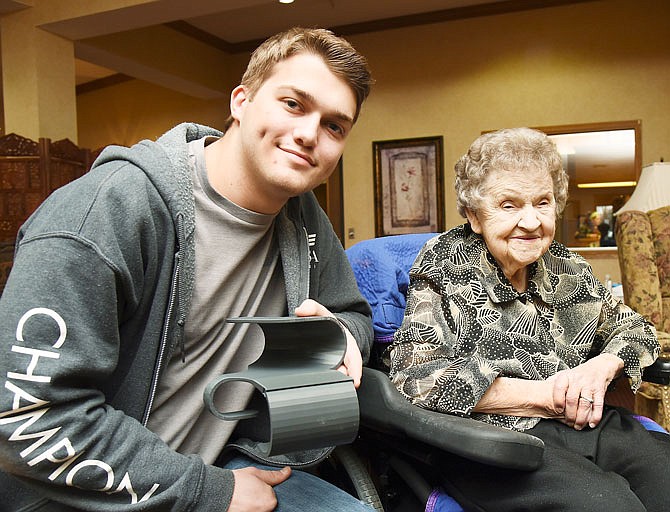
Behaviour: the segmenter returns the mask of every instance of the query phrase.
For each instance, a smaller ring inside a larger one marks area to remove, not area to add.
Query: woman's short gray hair
[[[566,205],[568,194],[568,177],[562,165],[562,159],[553,141],[543,132],[528,128],[512,128],[484,134],[474,141],[466,154],[459,159],[455,166],[455,186],[457,198],[457,208],[460,215],[466,218],[465,209],[476,211],[483,199],[483,181],[492,170],[497,172],[515,169],[545,169],[550,173],[553,183],[557,217],[561,215]]]

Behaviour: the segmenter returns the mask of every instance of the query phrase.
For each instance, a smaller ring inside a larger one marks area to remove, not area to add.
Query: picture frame
[[[375,208],[375,237],[412,233],[444,232],[443,136],[426,137],[380,141],[373,141]]]

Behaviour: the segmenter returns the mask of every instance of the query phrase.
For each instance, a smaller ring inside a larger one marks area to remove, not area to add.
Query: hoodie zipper
[[[168,338],[174,309],[175,305],[178,300],[177,296],[179,288],[179,284],[181,261],[181,257],[179,248],[180,244],[178,239],[177,246],[177,250],[175,254],[175,262],[166,317],[166,321],[161,338],[158,356],[148,398],[147,404],[142,422],[143,426],[147,426],[150,414],[154,401],[165,354],[169,342]],[[178,236],[181,235],[181,225],[180,218],[178,215]]]
[[[307,270],[306,281],[304,293],[304,298],[306,299],[310,297],[311,279],[311,267],[312,263],[311,258],[311,249],[309,243],[309,234],[306,226],[303,222],[302,230],[304,234],[304,243],[306,244],[306,248],[307,262],[301,262],[301,268],[306,268]]]

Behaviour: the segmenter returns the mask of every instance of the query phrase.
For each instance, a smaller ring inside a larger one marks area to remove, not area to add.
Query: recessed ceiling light
[[[279,3],[286,4],[290,4],[294,2],[294,0],[279,0]]]
[[[581,183],[577,184],[577,188],[596,188],[619,187],[632,187],[636,186],[637,182],[635,181],[623,181],[619,182],[612,182],[590,183]]]

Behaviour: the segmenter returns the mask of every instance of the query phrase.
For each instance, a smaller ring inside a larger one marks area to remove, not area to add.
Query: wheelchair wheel
[[[350,491],[357,496],[360,501],[370,506],[377,512],[384,512],[384,508],[376,487],[366,467],[358,455],[351,446],[342,445],[336,448],[332,455],[336,462],[346,474],[351,487]]]

